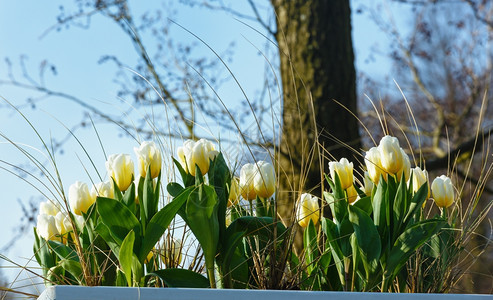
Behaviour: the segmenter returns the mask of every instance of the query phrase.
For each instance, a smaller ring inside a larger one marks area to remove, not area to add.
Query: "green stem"
[[[210,287],[215,289],[216,288],[216,284],[214,270],[214,266],[210,267],[208,265],[207,270],[207,272],[210,284]]]

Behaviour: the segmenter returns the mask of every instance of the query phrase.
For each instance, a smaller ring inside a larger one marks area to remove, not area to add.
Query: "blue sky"
[[[52,31],[45,35],[45,31],[55,24],[61,1],[44,1],[36,0],[16,1],[0,0],[0,80],[8,79],[5,57],[12,62],[16,78],[21,79],[22,75],[19,63],[21,55],[25,55],[26,69],[35,76],[39,73],[39,63],[46,59],[56,67],[57,76],[49,75],[45,78],[47,86],[55,90],[76,95],[88,103],[112,112],[126,105],[117,96],[118,86],[113,82],[116,70],[114,64],[97,64],[103,54],[115,54],[128,65],[135,65],[136,55],[132,45],[115,24],[100,16],[93,17],[90,29],[73,28]],[[249,96],[253,96],[262,84],[260,75],[264,72],[263,61],[250,42],[262,49],[265,39],[226,13],[214,12],[196,7],[192,8],[176,4],[177,12],[171,16],[174,20],[206,40],[212,47],[220,52],[233,40],[237,42],[231,67]],[[58,98],[49,98],[40,102],[35,111],[22,106],[27,98],[37,96],[33,91],[0,85],[0,96],[20,107],[43,137],[48,140],[52,136],[59,138],[66,134],[66,130],[61,124],[70,127],[83,117],[83,112],[79,106]],[[382,58],[366,62],[375,44],[383,51],[387,43],[385,38],[367,16],[353,14],[353,37],[356,56],[356,68],[364,70],[376,77],[382,77],[390,71],[390,64]],[[17,200],[25,202],[32,196],[40,195],[37,191],[16,177],[0,169],[0,188],[3,192],[0,202],[6,209],[0,210],[0,250],[11,238],[22,212]],[[56,156],[66,190],[76,180],[89,181],[83,166],[89,163],[77,142],[72,139],[65,145],[64,154]],[[27,124],[19,116],[0,106],[0,132],[14,141],[39,148],[41,144]],[[135,142],[118,137],[120,131],[114,126],[97,124],[108,153],[131,152]],[[104,173],[104,156],[96,143],[94,132],[90,130],[76,132],[82,143],[89,146],[88,150],[99,170]],[[6,253],[13,260],[23,264],[32,256],[32,233],[19,238],[14,249]],[[0,159],[17,165],[26,163],[25,157],[0,138]],[[236,100],[240,92],[236,86],[226,85],[220,92],[224,99]],[[192,40],[191,36],[178,30],[174,33],[177,39]],[[136,1],[131,1],[132,9],[144,11],[146,7],[135,6]],[[352,1],[353,10],[364,1]],[[4,270],[11,278],[17,271]],[[208,51],[204,46],[197,51]]]

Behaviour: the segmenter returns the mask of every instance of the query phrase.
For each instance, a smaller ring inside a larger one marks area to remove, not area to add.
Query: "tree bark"
[[[286,223],[290,223],[294,210],[294,204],[302,192],[309,192],[321,196],[321,185],[324,179],[323,174],[328,172],[328,161],[336,160],[345,157],[357,164],[361,144],[357,119],[348,110],[356,115],[356,79],[351,34],[351,25],[349,0],[271,0],[277,19],[277,28],[276,37],[279,46],[283,96],[282,136],[278,161],[280,169],[280,189],[278,195],[278,212]]]

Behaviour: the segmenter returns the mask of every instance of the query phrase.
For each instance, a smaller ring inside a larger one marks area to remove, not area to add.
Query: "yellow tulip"
[[[218,153],[215,149],[215,147],[213,143],[205,139],[201,139],[196,142],[192,140],[188,140],[184,142],[183,146],[178,148],[177,151],[178,157],[182,166],[185,171],[195,177],[196,166],[198,166],[203,176],[209,171],[210,160],[214,159]]]
[[[381,165],[386,172],[393,174],[397,174],[402,168],[404,162],[402,152],[397,138],[393,137],[387,135],[382,138],[378,147],[380,154],[380,159]]]
[[[145,141],[141,143],[140,147],[134,147],[134,151],[137,157],[138,157],[138,161],[140,176],[144,178],[146,177],[147,171],[150,166],[151,178],[157,178],[161,171],[162,161],[162,156],[160,150],[154,142]]]
[[[82,215],[82,213],[86,213],[90,206],[94,203],[95,199],[91,195],[88,188],[87,184],[83,183],[79,181],[77,181],[69,187],[69,195],[68,195],[70,206],[74,214]]]
[[[239,180],[236,176],[231,179],[231,183],[229,189],[228,203],[227,205],[228,207],[233,206],[238,204],[240,195]]]
[[[355,185],[351,185],[350,187],[346,189],[348,203],[351,204],[355,202],[359,196],[354,186]]]
[[[379,180],[382,175],[386,181],[387,175],[381,165],[380,152],[377,147],[373,147],[367,151],[365,155],[365,163],[369,177],[373,182],[374,184],[378,184]]]
[[[428,191],[427,198],[431,197],[430,196],[430,188],[428,176],[428,172],[425,170],[421,170],[421,167],[411,168],[412,177],[412,181],[413,193],[417,193],[417,192],[421,187],[423,184],[428,183]],[[410,179],[407,184],[410,185]]]
[[[346,189],[353,185],[353,165],[352,161],[351,164],[346,158],[342,158],[339,162],[329,162],[329,168],[332,180],[335,180],[335,174],[337,173],[341,183],[341,188]]]
[[[450,206],[453,204],[455,195],[454,194],[454,188],[451,179],[445,175],[441,175],[440,177],[435,178],[432,184],[431,189],[434,200],[437,206],[441,208],[445,208]]]
[[[273,165],[264,161],[260,161],[256,163],[254,170],[255,174],[253,180],[254,189],[256,194],[260,197],[265,199],[270,197],[274,194],[276,182],[275,181],[275,171]]]
[[[402,165],[401,169],[397,172],[396,177],[397,175],[397,180],[400,181],[402,177],[403,172],[404,174],[404,179],[406,182],[409,178],[410,176],[411,167],[410,169],[410,161],[409,157],[401,147],[402,159]]]
[[[254,186],[254,179],[256,170],[256,166],[254,164],[248,163],[247,162],[240,170],[240,177],[239,184],[240,192],[242,196],[245,200],[252,200],[256,199],[256,194]]]
[[[109,156],[107,161],[105,164],[109,175],[115,182],[118,187],[122,192],[127,190],[131,183],[134,173],[134,164],[129,154],[114,154]]]
[[[297,204],[296,218],[298,223],[301,227],[306,228],[309,224],[311,219],[315,226],[319,221],[320,213],[318,199],[317,197],[307,193],[301,195],[299,200]]]

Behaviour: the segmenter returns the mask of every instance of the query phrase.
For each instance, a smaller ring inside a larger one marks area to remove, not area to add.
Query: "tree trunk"
[[[356,114],[356,81],[352,43],[349,0],[271,0],[277,16],[277,29],[276,38],[279,45],[283,95],[283,126],[280,149],[278,160],[281,172],[280,176],[280,188],[278,196],[278,211],[285,222],[289,223],[294,211],[294,204],[301,192],[310,192],[320,197],[324,173],[328,173],[328,161],[345,157],[357,164],[360,148],[360,138],[357,119],[347,109]]]

